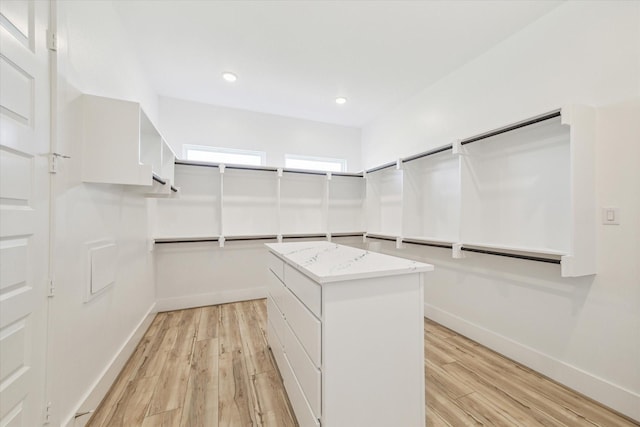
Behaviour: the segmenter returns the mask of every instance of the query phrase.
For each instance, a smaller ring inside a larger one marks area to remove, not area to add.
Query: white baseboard
[[[237,290],[182,296],[178,297],[158,299],[156,303],[156,310],[160,312],[190,308],[204,306],[221,304],[262,298],[266,298],[266,288],[261,287],[250,288]]]
[[[599,402],[635,420],[640,422],[640,394],[623,388],[569,364],[542,353],[534,349],[468,321],[460,317],[426,303],[424,307],[425,317],[443,325],[503,355]]]
[[[156,314],[156,305],[154,302],[138,324],[127,338],[125,342],[89,389],[83,396],[75,411],[63,418],[62,426],[69,427],[84,427],[88,421],[92,412],[95,410],[104,397],[130,357],[147,330]],[[75,414],[87,413],[86,415],[75,418]]]

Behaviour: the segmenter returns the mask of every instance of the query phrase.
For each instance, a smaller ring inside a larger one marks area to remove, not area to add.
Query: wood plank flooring
[[[88,427],[148,427],[297,426],[295,419],[266,339],[266,305],[264,299],[163,313],[159,313],[107,395],[88,422]],[[562,426],[617,427],[638,425],[518,364],[429,320],[425,320],[426,408],[428,426]]]

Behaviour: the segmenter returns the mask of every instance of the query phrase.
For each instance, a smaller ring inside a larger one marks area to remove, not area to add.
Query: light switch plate
[[[605,225],[620,225],[620,209],[616,207],[602,207],[602,223]]]

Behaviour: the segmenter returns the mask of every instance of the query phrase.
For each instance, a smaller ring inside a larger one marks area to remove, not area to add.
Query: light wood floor
[[[266,310],[265,299],[158,314],[144,337],[109,392],[88,423],[88,427],[183,426],[203,427],[226,426],[265,426],[284,427],[297,425],[266,341]],[[508,359],[433,322],[425,319],[426,409],[428,426],[597,426],[608,427],[637,425],[585,398]]]

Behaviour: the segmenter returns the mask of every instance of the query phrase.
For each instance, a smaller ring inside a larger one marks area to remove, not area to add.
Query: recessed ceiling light
[[[228,82],[234,82],[237,80],[237,76],[233,73],[229,72],[223,72],[222,75],[223,79],[227,81]]]
[[[336,103],[341,105],[346,103],[347,101],[348,100],[344,97],[337,97],[335,100]]]

